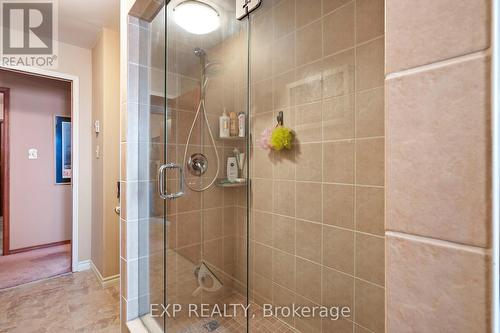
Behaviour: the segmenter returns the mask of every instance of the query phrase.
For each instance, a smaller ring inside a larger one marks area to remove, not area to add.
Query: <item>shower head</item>
[[[194,55],[200,58],[203,73],[211,76],[216,74],[220,72],[222,65],[218,62],[211,62],[206,59],[207,55],[205,50],[199,47],[195,47],[194,50]]]

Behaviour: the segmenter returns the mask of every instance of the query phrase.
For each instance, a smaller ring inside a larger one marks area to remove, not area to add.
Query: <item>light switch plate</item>
[[[36,149],[32,148],[28,150],[28,156],[29,160],[33,160],[38,159],[38,150]]]
[[[250,13],[256,9],[258,8],[261,3],[262,0],[236,0],[236,17],[239,21],[240,20],[244,18]]]

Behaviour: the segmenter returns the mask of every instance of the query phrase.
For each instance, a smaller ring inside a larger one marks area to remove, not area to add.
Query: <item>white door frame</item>
[[[70,82],[72,91],[72,110],[71,114],[72,118],[72,238],[71,242],[72,250],[72,271],[74,272],[79,271],[78,262],[79,264],[78,251],[78,229],[79,223],[78,219],[79,215],[79,163],[80,159],[79,138],[79,78],[80,77],[64,73],[31,67],[27,67],[15,66],[17,67],[0,66],[1,69],[32,75]]]

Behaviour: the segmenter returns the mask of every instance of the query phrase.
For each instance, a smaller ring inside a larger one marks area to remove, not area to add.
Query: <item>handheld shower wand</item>
[[[211,130],[206,110],[205,101],[205,94],[208,83],[208,79],[206,73],[207,67],[211,65],[206,63],[206,52],[200,48],[194,48],[194,54],[200,58],[201,66],[200,99],[196,113],[191,126],[189,132],[184,152],[183,165],[186,165],[189,145],[196,122],[201,112],[203,114],[203,118],[207,127],[211,142],[215,151],[217,169],[216,167],[216,172],[213,178],[209,183],[209,184],[200,188],[194,188],[186,181],[186,185],[192,190],[196,192],[201,192],[206,190],[214,184],[219,174],[220,168],[219,155],[213,134]],[[198,165],[198,169],[202,170],[206,170],[206,167],[201,167]],[[198,159],[196,163],[202,163]],[[204,171],[199,174],[201,176],[204,172]],[[203,156],[202,154],[197,154]]]

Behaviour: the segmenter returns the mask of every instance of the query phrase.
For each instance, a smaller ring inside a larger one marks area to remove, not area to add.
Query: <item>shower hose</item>
[[[200,114],[200,112],[203,113],[203,118],[205,121],[212,144],[215,151],[216,158],[217,164],[217,169],[215,174],[213,178],[208,185],[200,188],[195,188],[191,186],[187,180],[186,185],[192,190],[196,192],[201,192],[206,190],[214,184],[217,179],[220,169],[219,155],[213,134],[211,130],[206,110],[205,101],[205,91],[208,85],[208,78],[204,78],[202,83],[200,100],[198,104],[197,110],[190,129],[189,132],[185,148],[183,162],[183,166],[186,166],[187,154],[189,145],[196,122]]]

